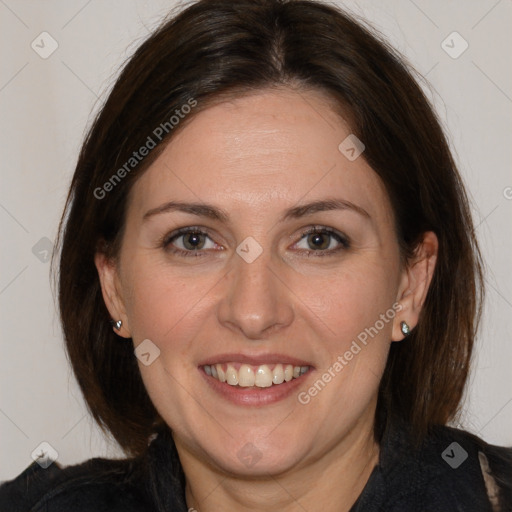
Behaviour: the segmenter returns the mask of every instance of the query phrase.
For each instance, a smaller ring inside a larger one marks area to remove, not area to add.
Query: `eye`
[[[165,250],[180,256],[189,257],[198,257],[206,255],[206,250],[218,250],[222,247],[215,243],[207,233],[199,227],[192,226],[190,227],[182,228],[166,236],[161,245]],[[299,241],[294,247],[305,252],[309,256],[314,254],[314,256],[325,256],[333,254],[350,247],[348,240],[345,236],[330,228],[314,226],[303,232]]]
[[[305,251],[309,255],[316,252],[315,256],[322,256],[334,253],[344,249],[348,249],[350,245],[346,237],[339,233],[329,228],[315,226],[302,233],[300,241],[294,245],[298,248]]]
[[[182,228],[166,237],[163,243],[164,248],[172,252],[186,256],[200,256],[203,249],[215,249],[218,247],[209,236],[208,234],[199,228],[195,227],[188,227],[186,228]]]

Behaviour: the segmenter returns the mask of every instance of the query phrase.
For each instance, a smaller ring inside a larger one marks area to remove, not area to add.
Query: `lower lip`
[[[310,369],[306,374],[278,385],[273,385],[265,388],[232,386],[207,375],[201,368],[198,369],[206,380],[207,384],[216,392],[229,401],[237,405],[254,406],[262,406],[272,404],[285,399],[292,395],[305,381],[305,379],[314,371]]]

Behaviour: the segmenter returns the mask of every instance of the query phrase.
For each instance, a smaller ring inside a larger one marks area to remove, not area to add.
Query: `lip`
[[[200,362],[198,366],[229,363],[234,362],[256,366],[259,366],[265,364],[290,364],[293,366],[308,366],[314,369],[313,365],[309,362],[302,360],[283,354],[274,353],[253,355],[237,353],[226,353],[210,357],[204,361]]]
[[[198,369],[208,386],[216,393],[226,400],[236,405],[259,407],[273,404],[290,397],[299,387],[303,386],[310,375],[314,373],[314,367],[306,361],[282,354],[251,355],[235,353],[230,354],[223,354],[211,357],[205,360],[199,364]],[[305,374],[299,377],[278,385],[272,385],[271,387],[261,388],[253,387],[249,388],[229,385],[218,380],[206,374],[203,368],[204,365],[221,364],[230,362],[237,362],[257,366],[264,364],[276,364],[281,363],[296,366],[309,366],[310,370]]]

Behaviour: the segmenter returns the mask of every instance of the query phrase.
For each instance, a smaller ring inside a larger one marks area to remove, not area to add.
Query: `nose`
[[[223,326],[242,334],[248,339],[255,340],[260,340],[279,330],[284,329],[292,323],[294,315],[293,302],[293,294],[280,277],[277,268],[264,251],[255,261],[248,263],[235,254],[233,264],[226,277],[226,290],[218,308],[218,319]]]

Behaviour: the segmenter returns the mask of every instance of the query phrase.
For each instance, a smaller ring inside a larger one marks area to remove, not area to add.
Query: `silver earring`
[[[404,336],[406,337],[410,334],[411,330],[408,324],[404,321],[403,320],[400,324],[401,331]]]
[[[110,322],[112,326],[115,330],[120,330],[120,329],[122,325],[122,321],[120,320],[117,321],[111,320],[111,322]]]

